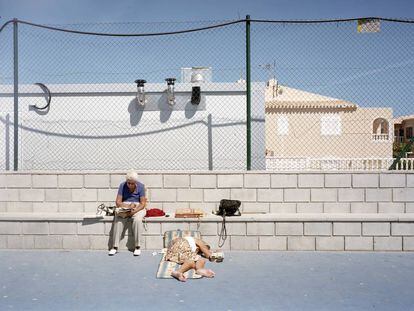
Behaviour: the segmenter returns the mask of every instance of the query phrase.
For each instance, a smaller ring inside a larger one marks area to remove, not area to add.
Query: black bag
[[[238,200],[234,200],[222,199],[220,202],[219,209],[216,214],[217,215],[225,217],[226,216],[241,216],[240,210],[239,210],[241,203],[242,202]]]
[[[227,238],[226,221],[226,216],[241,216],[240,210],[239,209],[241,205],[241,201],[237,200],[233,200],[223,199],[220,201],[219,210],[215,214],[223,217],[222,227],[220,231],[219,237],[218,246],[221,247],[223,246]]]

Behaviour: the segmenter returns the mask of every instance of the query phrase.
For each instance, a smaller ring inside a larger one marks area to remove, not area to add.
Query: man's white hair
[[[126,180],[135,180],[133,181],[138,182],[138,175],[136,171],[132,170],[131,170],[127,172],[126,176]]]

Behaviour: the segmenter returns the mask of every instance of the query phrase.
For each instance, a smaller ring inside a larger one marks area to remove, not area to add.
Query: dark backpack
[[[223,216],[223,217],[228,216],[241,216],[240,210],[239,209],[241,205],[241,201],[237,200],[222,199],[220,202],[219,209],[216,213],[216,215]]]

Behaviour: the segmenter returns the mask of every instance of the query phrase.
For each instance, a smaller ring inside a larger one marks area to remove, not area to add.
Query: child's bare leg
[[[173,271],[171,274],[173,277],[182,282],[184,282],[188,279],[184,276],[184,273],[190,270],[195,268],[195,262],[193,261],[185,261],[177,271]]]
[[[210,269],[205,269],[205,260],[203,259],[201,259],[197,261],[195,265],[196,273],[205,277],[207,277],[211,278],[215,276],[215,273]]]

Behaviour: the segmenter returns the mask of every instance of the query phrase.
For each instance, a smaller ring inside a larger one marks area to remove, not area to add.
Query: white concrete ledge
[[[376,222],[380,221],[395,222],[409,222],[414,221],[414,213],[382,214],[333,214],[326,213],[304,214],[284,214],[245,214],[241,216],[230,217],[226,217],[226,222],[284,222],[288,221],[297,222],[333,222],[337,221],[346,222]],[[0,213],[0,221],[77,221],[92,220],[106,222],[111,222],[114,216],[104,216],[99,217],[92,214],[70,213]],[[209,215],[199,218],[175,218],[172,214],[168,217],[154,217],[146,218],[147,223],[184,222],[196,223],[199,222],[222,222],[222,217],[214,215]]]

